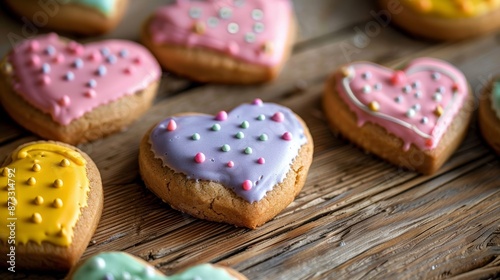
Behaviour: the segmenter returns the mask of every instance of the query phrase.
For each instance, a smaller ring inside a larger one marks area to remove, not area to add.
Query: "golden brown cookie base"
[[[70,148],[79,153],[86,159],[87,163],[86,170],[90,185],[90,189],[88,196],[87,206],[81,209],[81,214],[73,230],[74,234],[70,247],[59,246],[45,241],[40,245],[31,241],[26,244],[22,244],[16,243],[16,270],[26,271],[27,270],[55,270],[66,271],[76,264],[86,248],[96,229],[100,219],[103,207],[103,191],[100,173],[95,164],[89,156],[77,148],[58,142],[48,141]],[[4,256],[8,253],[9,246],[0,240],[0,254]],[[37,143],[44,143],[47,141],[38,141],[24,144],[16,149],[14,153],[26,146]],[[12,161],[9,156],[3,166],[7,165]],[[7,263],[2,263],[3,267]]]
[[[494,10],[487,14],[481,16],[469,18],[442,18],[426,15],[416,12],[410,7],[405,6],[402,0],[401,2],[402,12],[395,14],[391,14],[393,22],[402,28],[417,36],[437,40],[450,40],[448,41],[460,40],[487,34],[500,28],[500,9]],[[381,7],[387,10],[388,4],[396,0],[380,0]]]
[[[274,66],[268,66],[258,65],[235,59],[230,55],[204,48],[179,46],[168,44],[164,44],[158,45],[154,43],[148,29],[151,18],[144,24],[141,36],[141,41],[155,56],[163,68],[185,77],[202,82],[210,82],[230,84],[251,84],[267,82],[275,79],[280,72],[290,53],[291,46],[293,45],[296,31],[294,21],[289,30],[286,51],[280,63]]]
[[[73,120],[70,124],[65,126],[55,122],[49,114],[44,113],[31,105],[18,94],[13,89],[11,78],[7,73],[0,72],[0,100],[5,110],[12,118],[22,126],[45,139],[55,140],[74,145],[91,141],[98,139],[122,130],[129,125],[147,111],[150,107],[155,96],[159,83],[159,81],[153,83],[143,90],[132,95],[124,96],[114,101],[96,108],[77,119]]]
[[[49,9],[43,5],[40,5],[39,0],[5,0],[11,9],[20,15],[34,21],[33,25],[43,28],[49,28],[64,31],[72,32],[84,35],[97,35],[105,33],[115,28],[121,20],[128,6],[128,0],[122,0],[116,1],[116,6],[113,14],[107,16],[97,9],[76,3],[62,4],[57,4],[64,1],[43,1],[43,3],[47,2],[55,4],[56,8]],[[42,26],[34,25],[37,24],[36,18],[41,17],[36,14],[41,14],[45,15],[47,19],[47,23]]]
[[[492,107],[492,96],[491,91],[492,93],[493,80],[485,89],[483,94],[480,99],[479,108],[479,123],[481,132],[484,138],[493,149],[500,155],[500,121]]]
[[[313,149],[313,140],[304,122],[299,118],[304,128],[304,132],[307,138],[307,143],[302,146],[289,171],[285,179],[266,194],[264,198],[258,202],[250,203],[238,196],[231,190],[218,183],[204,180],[189,180],[184,174],[175,172],[168,167],[164,167],[161,159],[156,158],[151,149],[149,138],[152,128],[145,134],[140,145],[139,156],[139,162],[140,172],[146,186],[154,193],[173,208],[201,219],[227,223],[242,227],[254,229],[272,219],[292,202],[301,190],[305,183],[308,171],[312,161]]]
[[[362,148],[366,151],[374,154],[396,165],[425,174],[433,174],[438,170],[457,148],[465,137],[472,114],[472,107],[467,107],[468,102],[472,102],[472,95],[470,95],[464,106],[455,117],[435,149],[422,151],[412,144],[407,152],[403,150],[403,141],[399,138],[391,134],[384,128],[376,124],[366,122],[363,126],[358,127],[356,115],[349,108],[345,102],[341,99],[336,90],[336,75],[341,75],[340,73],[336,73],[328,79],[323,96],[322,105],[327,119],[332,130],[340,132],[343,136]]]

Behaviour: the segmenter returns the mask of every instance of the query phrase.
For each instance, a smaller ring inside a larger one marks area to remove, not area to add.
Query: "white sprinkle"
[[[416,111],[420,111],[421,109],[421,105],[420,104],[416,104],[411,107]]]
[[[264,31],[265,27],[263,23],[259,22],[258,22],[254,24],[253,28],[254,32],[259,33],[265,32]]]
[[[208,26],[213,28],[218,26],[219,22],[219,20],[215,17],[211,17],[207,19],[207,24]]]
[[[239,30],[239,25],[237,23],[231,22],[233,23],[229,23],[227,27],[228,32],[232,34],[236,34]]]
[[[362,89],[363,93],[367,94],[371,92],[371,88],[370,85],[364,85]]]
[[[403,101],[403,97],[401,96],[397,96],[395,99],[395,100],[397,103],[401,103]]]
[[[433,100],[437,102],[440,102],[442,99],[442,94],[438,93],[435,93],[433,96]]]
[[[251,15],[254,20],[258,21],[263,19],[264,15],[263,11],[259,9],[255,9],[253,10]]]
[[[431,75],[431,76],[434,81],[438,81],[441,77],[441,74],[437,72],[433,72]]]
[[[428,122],[428,118],[427,117],[423,117],[421,120],[422,125],[423,124],[427,124]]]
[[[245,34],[245,40],[247,43],[251,43],[255,42],[256,38],[256,36],[253,32],[249,32]]]
[[[194,19],[197,19],[201,17],[202,11],[199,7],[192,7],[189,11],[189,16]]]
[[[418,99],[422,97],[422,95],[421,91],[417,91],[414,95],[414,97]]]
[[[376,83],[374,86],[374,90],[380,91],[381,89],[382,91],[382,84],[380,83]]]
[[[403,91],[404,93],[408,93],[411,92],[411,86],[409,85],[405,85],[407,86],[403,87]]]
[[[220,18],[224,19],[228,19],[232,17],[232,10],[228,7],[223,7],[219,10],[219,14]]]
[[[436,89],[437,94],[438,93],[442,93],[441,94],[445,93],[445,87],[444,86],[440,86],[440,87]]]
[[[420,81],[416,80],[418,81],[413,82],[412,85],[413,88],[416,89],[420,88],[421,84]]]
[[[415,116],[416,112],[413,108],[412,108],[408,110],[406,114],[407,117],[411,118]]]
[[[362,74],[362,78],[365,80],[367,80],[371,79],[372,75],[372,73],[368,71],[367,71]]]

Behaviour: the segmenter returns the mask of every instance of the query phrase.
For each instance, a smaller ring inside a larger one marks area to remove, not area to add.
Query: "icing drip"
[[[118,40],[112,40],[90,44],[84,46],[74,42],[63,42],[55,33],[50,34],[39,36],[18,45],[9,56],[9,61],[13,66],[14,90],[29,103],[43,112],[51,115],[53,120],[62,125],[67,125],[99,106],[109,103],[127,95],[131,95],[146,88],[150,84],[159,79],[161,72],[159,65],[149,52],[143,47],[133,42]],[[133,69],[132,73],[126,69]],[[126,51],[127,55],[122,54]]]
[[[90,189],[86,171],[86,161],[79,153],[68,148],[50,143],[38,143],[26,147],[12,154],[12,163],[5,167],[0,178],[0,199],[1,203],[0,220],[9,222],[9,218],[16,218],[15,223],[16,232],[15,237],[16,243],[25,244],[31,241],[41,244],[44,240],[56,245],[67,247],[71,244],[73,237],[73,229],[81,214],[81,208],[87,206],[88,193]],[[5,244],[9,237],[9,231],[3,230],[0,233],[0,238]],[[15,203],[14,209],[8,207]]]
[[[407,151],[412,143],[421,150],[427,150],[435,148],[451,122],[462,106],[468,95],[468,86],[464,76],[455,68],[449,64],[439,60],[426,58],[421,58],[410,63],[404,71],[394,71],[373,63],[359,62],[348,65],[337,77],[337,91],[340,96],[357,116],[359,126],[363,126],[365,122],[375,123],[383,127],[389,132],[403,140],[404,144],[403,149]],[[375,84],[380,84],[382,88],[368,93],[363,88]],[[370,73],[370,79],[365,79],[363,73]]]
[[[268,191],[272,190],[273,186],[283,181],[300,148],[307,140],[302,126],[290,109],[276,104],[266,103],[260,105],[254,104],[243,104],[227,114],[227,118],[219,122],[215,116],[201,115],[168,118],[157,125],[151,132],[150,141],[155,157],[160,158],[166,166],[177,172],[183,173],[190,179],[196,180],[200,179],[218,182],[231,189],[239,196],[251,203],[262,199]],[[173,119],[178,126],[174,132],[167,129],[168,125]],[[279,121],[273,120],[273,116],[279,111]],[[263,114],[265,118],[259,118]],[[214,126],[219,128],[214,130]]]
[[[126,279],[149,280],[186,280],[190,279],[205,280],[217,279],[220,280],[237,280],[233,277],[223,269],[207,264],[198,265],[190,268],[183,272],[169,277],[162,275],[151,266],[141,263],[137,259],[126,253],[118,252],[106,252],[94,256],[85,261],[75,272],[72,279],[76,280],[99,279]]]
[[[284,57],[289,30],[291,23],[291,5],[288,0],[272,0],[238,1],[216,0],[202,1],[184,0],[159,9],[155,14],[149,27],[153,41],[157,44],[167,43],[177,45],[206,48],[230,54],[239,59],[252,63],[266,66],[279,64]]]

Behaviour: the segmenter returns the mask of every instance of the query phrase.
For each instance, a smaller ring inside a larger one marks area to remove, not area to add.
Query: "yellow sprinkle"
[[[34,202],[36,205],[40,205],[43,204],[44,201],[43,197],[39,196],[36,196],[34,200]]]
[[[57,208],[61,208],[63,205],[63,203],[61,199],[60,198],[56,198],[53,202],[53,207]]]
[[[42,222],[42,218],[41,214],[37,213],[34,213],[32,216],[32,222],[37,223],[35,224],[40,224]]]
[[[27,157],[28,153],[24,151],[22,153],[21,151],[18,155],[18,159],[23,159]]]
[[[7,177],[8,175],[8,168],[4,168],[2,172],[2,176]]]
[[[35,163],[32,168],[33,171],[38,172],[41,170],[41,166],[37,163]]]
[[[368,106],[371,111],[378,112],[380,110],[380,106],[378,102],[377,101],[373,101],[371,102],[370,102]]]
[[[206,30],[206,28],[203,22],[199,22],[199,21],[195,23],[193,27],[194,32],[201,35],[202,34],[204,34]]]
[[[65,159],[64,159],[60,162],[60,166],[64,167],[68,167],[70,164],[69,160]]]
[[[344,77],[350,77],[354,76],[354,69],[352,67],[346,66],[341,68],[341,73],[343,76]]]
[[[63,181],[60,179],[56,179],[53,184],[54,187],[57,188],[61,188],[63,185]]]
[[[437,105],[436,110],[435,108],[434,114],[439,117],[443,114],[443,109],[441,105]]]
[[[5,62],[3,66],[3,69],[6,74],[8,74],[12,73],[13,69],[12,65],[10,63],[6,62]]]
[[[269,54],[273,52],[274,50],[274,46],[272,42],[267,42],[262,45],[262,49],[265,53]]]
[[[30,177],[27,182],[28,185],[33,186],[36,184],[36,179],[34,177]]]

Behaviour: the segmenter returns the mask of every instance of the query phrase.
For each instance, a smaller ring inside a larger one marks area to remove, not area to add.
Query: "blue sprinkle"
[[[73,72],[69,71],[70,72],[67,72],[64,78],[68,81],[72,81],[74,78],[75,77]]]
[[[87,86],[91,88],[95,88],[97,84],[97,82],[93,79],[91,79],[87,84]]]
[[[97,70],[97,74],[100,76],[102,76],[106,75],[107,71],[107,69],[104,65],[100,65]]]
[[[73,66],[78,69],[82,68],[83,66],[83,61],[79,58],[75,60]]]
[[[116,56],[112,55],[109,55],[106,60],[107,60],[108,63],[113,64],[117,62],[117,60]]]
[[[42,71],[45,75],[46,74],[50,73],[51,69],[50,65],[48,63],[44,63],[42,66]]]
[[[128,57],[129,52],[128,51],[127,49],[122,49],[119,54],[120,56],[120,57],[124,58]]]
[[[45,53],[51,56],[55,54],[56,51],[54,47],[50,45],[45,49]]]
[[[103,56],[107,56],[110,55],[110,50],[106,47],[105,47],[100,50],[100,51]]]

